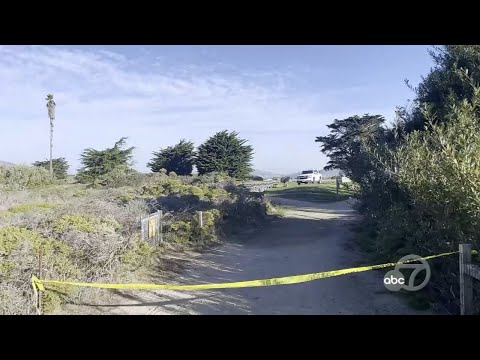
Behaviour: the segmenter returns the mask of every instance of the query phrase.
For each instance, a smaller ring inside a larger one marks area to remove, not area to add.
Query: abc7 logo
[[[423,289],[428,283],[431,276],[431,271],[429,265],[425,259],[417,255],[408,255],[401,258],[397,263],[394,270],[387,272],[384,277],[384,284],[387,289],[391,291],[398,291],[402,289],[409,291],[417,291]],[[425,278],[421,284],[415,286],[414,282],[418,274],[425,269],[426,274]],[[402,269],[414,269],[409,278],[407,284],[404,275],[399,271]],[[421,262],[419,264],[403,263],[407,261],[415,261]]]

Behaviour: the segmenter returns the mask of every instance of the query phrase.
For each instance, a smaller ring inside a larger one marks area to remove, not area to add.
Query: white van
[[[319,170],[312,169],[310,170],[305,170],[301,172],[302,173],[298,175],[296,179],[298,185],[304,183],[308,184],[309,182],[310,184],[317,183],[321,183],[322,177],[322,175]]]

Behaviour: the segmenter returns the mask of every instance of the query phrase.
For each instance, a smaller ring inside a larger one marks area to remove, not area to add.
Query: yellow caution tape
[[[114,284],[96,283],[76,282],[52,280],[41,280],[32,275],[32,286],[40,291],[45,291],[44,284],[58,284],[83,287],[87,287],[107,289],[130,290],[170,290],[183,291],[206,290],[236,288],[259,287],[302,283],[320,279],[350,274],[391,267],[401,263],[397,262],[377,265],[353,268],[300,275],[257,280],[211,284],[185,285],[145,284]],[[458,251],[424,257],[425,260],[446,256],[458,253]],[[418,261],[414,259],[403,262],[404,263]],[[475,250],[471,253],[477,253]]]

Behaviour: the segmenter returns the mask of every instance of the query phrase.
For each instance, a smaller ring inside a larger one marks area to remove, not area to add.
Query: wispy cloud
[[[79,167],[79,155],[83,149],[89,147],[102,148],[111,145],[122,136],[130,136],[130,144],[137,146],[136,157],[138,169],[144,170],[152,151],[175,143],[181,138],[191,139],[198,144],[217,131],[225,129],[234,130],[250,136],[249,140],[256,149],[255,167],[296,169],[313,161],[324,160],[315,149],[314,137],[326,131],[325,126],[336,115],[325,109],[339,94],[325,93],[303,96],[290,92],[288,84],[295,74],[275,71],[257,73],[228,70],[220,72],[206,71],[199,66],[179,66],[175,69],[162,67],[162,58],[151,57],[151,67],[136,66],[136,59],[108,50],[90,50],[80,47],[75,49],[50,46],[1,46],[0,51],[0,125],[0,160],[29,163],[46,157],[48,153],[48,121],[44,98],[47,93],[54,93],[57,106],[57,117],[55,127],[55,156],[66,156],[74,169]],[[306,161],[291,155],[282,135],[302,133],[310,143],[304,145],[298,140],[296,152],[312,152]],[[281,167],[270,163],[276,158],[285,159]]]

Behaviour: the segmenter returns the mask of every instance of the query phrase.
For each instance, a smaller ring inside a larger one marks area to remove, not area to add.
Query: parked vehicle
[[[305,170],[301,172],[302,173],[298,175],[296,179],[298,185],[302,184],[303,183],[307,184],[310,183],[310,184],[317,183],[321,183],[322,179],[322,175],[319,170],[313,169],[309,170]]]

